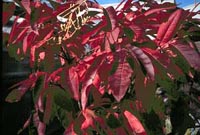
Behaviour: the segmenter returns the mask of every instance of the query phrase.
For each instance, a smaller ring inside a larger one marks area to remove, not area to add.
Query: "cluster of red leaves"
[[[107,111],[105,118],[96,114],[94,109],[98,104],[102,105],[103,102],[101,97],[106,93],[111,94],[117,102],[120,102],[124,97],[133,79],[135,82],[136,97],[141,101],[141,94],[140,90],[144,89],[149,90],[148,86],[153,84],[152,88],[155,88],[154,84],[159,83],[159,79],[167,78],[174,80],[186,74],[192,77],[191,70],[200,70],[200,57],[199,53],[196,49],[195,44],[185,39],[184,35],[181,30],[184,29],[184,23],[194,20],[193,17],[195,13],[183,10],[170,3],[158,4],[154,1],[142,2],[129,0],[125,2],[123,0],[117,8],[110,7],[104,8],[92,1],[86,1],[87,5],[80,5],[80,9],[89,8],[96,8],[101,9],[96,11],[89,11],[84,17],[89,16],[87,22],[79,28],[71,38],[63,39],[65,33],[61,29],[62,23],[55,17],[66,9],[70,8],[70,4],[79,5],[80,1],[70,1],[63,4],[53,3],[57,5],[53,9],[39,2],[31,2],[28,0],[23,0],[17,3],[24,9],[25,13],[24,19],[21,23],[17,23],[18,17],[15,19],[9,39],[8,49],[15,48],[15,52],[19,58],[30,57],[30,67],[37,71],[32,73],[28,79],[17,84],[15,88],[7,98],[8,102],[18,101],[24,95],[26,91],[34,88],[38,80],[42,78],[43,82],[36,97],[35,104],[35,125],[40,135],[45,134],[45,125],[48,124],[52,110],[52,102],[59,102],[58,98],[55,93],[62,92],[57,89],[64,90],[67,94],[69,91],[68,99],[76,101],[80,106],[80,114],[72,119],[66,127],[65,135],[76,134],[74,128],[78,122],[83,121],[79,127],[82,133],[86,135],[91,126],[98,131],[96,123],[108,134],[118,134],[122,135],[127,133],[134,134],[146,134],[144,128],[138,119],[129,111],[124,109],[122,114]],[[118,127],[115,132],[111,131],[105,123],[106,119],[118,119],[121,117],[127,122],[126,127]],[[183,57],[191,68],[186,71],[172,60],[178,56]],[[93,104],[88,103],[89,95],[96,93]],[[38,112],[45,113],[42,121],[38,116]],[[142,103],[139,110],[142,110]]]

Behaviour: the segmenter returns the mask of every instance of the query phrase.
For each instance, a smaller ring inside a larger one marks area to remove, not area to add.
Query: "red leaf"
[[[185,58],[190,65],[190,66],[196,70],[199,70],[200,72],[200,55],[195,49],[191,47],[187,44],[183,43],[176,41],[178,42],[172,43],[173,47],[175,47]]]
[[[44,108],[43,99],[44,94],[44,90],[43,88],[39,96],[35,105],[40,112],[44,112]]]
[[[112,68],[113,60],[114,58],[112,57],[114,57],[112,52],[106,54],[106,58],[104,59],[106,59],[102,64],[102,65],[99,69],[98,74],[101,80],[105,82],[106,84],[108,82],[108,78],[110,74],[110,72]]]
[[[179,25],[182,20],[181,18],[183,14],[183,10],[181,9],[176,10],[173,14],[172,13],[168,20],[167,22],[161,24],[161,25],[158,30],[156,39],[159,46],[160,44],[161,46],[168,42],[174,35]]]
[[[34,87],[37,80],[40,75],[40,73],[34,73],[36,74],[31,74],[28,79],[25,80],[13,86],[12,88],[17,87],[19,88],[15,89],[9,93],[9,94],[6,99],[7,102],[18,102],[22,97],[29,89]]]
[[[132,114],[128,111],[126,111],[128,110],[124,111],[124,115],[126,118],[134,134],[135,133],[141,135],[142,134],[143,135],[147,135],[147,134],[144,128],[139,120]]]
[[[39,122],[39,124],[37,128],[38,135],[45,135],[46,126],[43,122]]]
[[[22,129],[21,129],[16,133],[19,134],[30,125],[32,116],[31,114],[24,124]]]
[[[36,21],[38,24],[43,23],[46,21],[47,21],[54,18],[55,16],[53,14],[53,9],[49,7],[49,6],[45,4],[41,4],[39,7],[40,8],[37,8],[38,15],[38,19]]]
[[[71,123],[65,130],[64,135],[77,135],[74,131],[74,123]]]
[[[102,22],[100,23],[91,30],[92,31],[86,32],[84,30],[85,35],[84,33],[81,38],[82,40],[82,42],[80,43],[85,44],[88,42],[91,37],[92,36],[97,33],[101,30],[102,30],[102,28],[107,24],[104,22]]]
[[[85,130],[91,126],[92,128],[96,128],[95,124],[94,123],[94,122],[98,122],[100,124],[101,128],[105,129],[103,128],[105,128],[105,124],[104,120],[96,115],[93,110],[91,110],[87,108],[86,109],[82,111],[83,116],[85,117],[85,121],[82,123],[81,128],[83,130]]]
[[[10,13],[4,12],[3,13],[3,25],[4,25],[8,22],[10,17],[12,16],[8,14]]]
[[[77,71],[78,70],[74,67],[72,67],[66,70],[66,82],[69,88],[69,89],[73,95],[74,99],[78,101],[80,99],[79,86],[79,79]]]
[[[93,55],[91,55],[85,58],[84,59],[84,60],[80,62],[77,66],[78,76],[79,74],[79,80],[82,82],[85,78],[86,71],[88,70],[88,69],[92,64],[94,62],[95,58]]]
[[[8,43],[11,43],[12,40],[15,35],[15,33],[14,33],[17,26],[17,21],[19,17],[20,16],[16,16],[15,20],[14,20],[12,28],[10,34],[9,38]]]
[[[135,101],[135,106],[136,106],[137,111],[144,113],[145,112],[144,106],[143,108],[142,101],[138,100]],[[138,96],[138,93],[137,93],[137,96]],[[140,91],[140,89],[138,91]],[[140,95],[139,95],[140,96]],[[140,97],[139,97],[140,98]]]
[[[46,40],[47,42],[48,40],[52,35],[54,31],[55,30],[50,30],[48,34],[43,38],[44,39],[40,41],[36,44],[35,45],[36,49],[37,48],[41,47],[45,42],[46,44]]]
[[[122,10],[126,10],[131,7],[131,4],[133,0],[127,0],[127,1],[124,5],[122,9]]]
[[[175,6],[168,6],[170,7],[158,8],[155,9],[155,8],[149,10],[144,13],[145,16],[151,15],[152,14],[157,13],[161,11],[172,9],[175,9],[177,7]]]
[[[96,76],[93,82],[93,85],[98,89],[101,94],[105,93],[103,92],[105,91],[100,91],[101,89],[101,80],[98,73],[97,75],[96,73]]]
[[[55,81],[54,80],[58,75],[59,74],[63,71],[63,68],[58,68],[58,69],[54,71],[54,72],[50,74],[47,80],[47,82],[51,81]]]
[[[32,40],[33,41],[35,37],[35,33],[33,32],[31,32],[25,36],[23,40],[23,50],[24,54],[26,54],[28,47],[32,46],[31,45]]]
[[[125,52],[122,51],[118,53],[117,52],[117,56],[119,60],[119,64],[117,68],[117,69],[114,74],[112,74],[109,78],[109,83],[112,94],[118,102],[125,96],[123,95],[125,95],[130,83],[130,78],[131,76],[133,71],[132,70],[130,66],[126,61],[126,56]]]
[[[116,129],[116,135],[127,135],[127,131],[126,133],[123,127],[120,127]]]
[[[24,129],[28,127],[31,121],[32,116],[31,114],[25,123],[24,122],[23,129]]]
[[[3,1],[3,19],[2,17],[3,21],[3,25],[4,25],[8,22],[10,18],[13,14],[15,10],[15,6],[16,7],[14,3],[15,2],[4,3]],[[13,10],[10,10],[11,9]]]
[[[143,42],[144,40],[144,32],[145,32],[140,26],[133,24],[132,24],[129,26],[132,31],[133,29],[134,34],[135,32],[134,40],[138,42]]]
[[[169,56],[166,55],[162,53],[157,50],[155,50],[148,48],[142,48],[143,51],[151,56],[163,66],[166,68],[169,66],[170,62]]]
[[[88,94],[90,89],[89,88],[93,83],[94,79],[95,80],[97,73],[97,72],[103,61],[104,55],[105,54],[100,54],[102,55],[96,56],[95,60],[92,64],[87,71],[87,72],[83,81],[83,83],[81,93],[81,101],[82,109],[84,110],[86,106],[88,98]]]
[[[108,32],[106,37],[107,37],[110,44],[115,44],[113,43],[117,42],[118,37],[120,32],[120,28],[118,27],[114,28],[111,32]]]
[[[30,67],[33,68],[35,60],[35,51],[36,47],[34,46],[32,46],[30,52],[30,61],[29,59],[30,63]]]
[[[44,60],[45,56],[45,52],[40,52],[39,54],[39,58],[40,60]]]
[[[150,58],[139,48],[134,46],[128,46],[132,48],[131,49],[135,56],[138,58],[145,68],[149,77],[150,77],[150,79],[154,80],[154,78],[155,74],[153,65]]]
[[[94,128],[94,124],[93,121],[94,123],[93,117],[95,117],[91,115],[95,115],[93,114],[95,113],[90,110],[86,109],[85,110],[84,109],[82,113],[85,118],[85,121],[82,123],[81,128],[83,130],[87,129],[90,125],[91,126]]]
[[[30,2],[30,0],[22,0],[21,3],[29,15],[31,13]]]
[[[183,73],[181,69],[177,66],[176,65],[176,64],[171,61],[170,56],[165,53],[160,53],[159,50],[153,50],[149,48],[142,48],[143,51],[148,54],[153,58],[152,61],[154,60],[160,64],[165,68],[162,69],[167,70],[165,71],[171,74],[175,77],[178,78],[183,75]]]
[[[92,2],[94,1],[86,1],[86,3],[87,3],[89,8],[91,8],[102,9],[103,8],[100,4],[95,2],[96,1]]]
[[[14,44],[21,40],[26,40],[24,39],[28,37],[24,35],[26,35],[29,28],[27,27],[25,27],[18,35],[16,39],[11,43]]]
[[[108,31],[112,30],[116,27],[117,23],[116,17],[117,19],[116,14],[116,12],[114,8],[111,6],[110,6],[105,9],[104,10],[104,14],[106,18],[107,22]]]
[[[37,129],[37,131],[38,135],[45,135],[46,125],[42,122],[40,120],[38,115],[38,111],[36,112],[35,112],[33,116],[33,120],[34,124]]]

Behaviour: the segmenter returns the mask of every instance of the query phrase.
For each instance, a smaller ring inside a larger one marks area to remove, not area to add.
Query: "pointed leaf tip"
[[[110,89],[112,93],[112,94],[118,102],[123,98],[126,93],[127,90],[129,86],[131,80],[130,79],[132,75],[133,72],[130,66],[126,61],[126,57],[124,52],[119,52],[117,57],[119,57],[119,63],[117,68],[115,72],[109,77],[109,81]]]
[[[126,118],[128,122],[128,123],[130,126],[133,132],[135,132],[137,134],[147,135],[145,130],[143,126],[139,120],[132,114],[128,111],[126,111],[128,110],[124,111],[124,115]]]

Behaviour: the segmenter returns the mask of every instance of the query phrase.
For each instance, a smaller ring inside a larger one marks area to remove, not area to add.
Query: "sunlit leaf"
[[[87,102],[87,100],[89,92],[89,87],[92,85],[95,78],[98,72],[97,72],[100,67],[102,63],[102,61],[104,57],[104,55],[99,55],[101,56],[96,57],[96,60],[91,66],[88,70],[85,76],[85,79],[84,79],[82,88],[81,93],[81,101],[82,109],[84,110],[86,106]]]
[[[126,56],[125,52],[122,52],[121,50],[121,52],[117,54],[117,58],[119,59],[119,63],[116,70],[115,70],[114,74],[111,75],[108,80],[109,80],[110,88],[112,92],[112,94],[118,102],[119,102],[124,96],[125,95],[130,83],[130,77],[132,76],[132,72],[133,72],[130,66],[126,61]]]
[[[124,115],[126,118],[133,132],[133,133],[146,135],[145,129],[144,128],[139,120],[132,114],[128,111],[124,111]]]
[[[176,10],[172,15],[171,13],[171,15],[168,20],[168,21],[161,24],[157,33],[157,37],[156,38],[158,42],[158,44],[162,46],[163,45],[169,41],[173,37],[176,32],[178,27],[179,27],[180,23],[182,20],[181,18],[183,14],[183,10],[181,9]]]

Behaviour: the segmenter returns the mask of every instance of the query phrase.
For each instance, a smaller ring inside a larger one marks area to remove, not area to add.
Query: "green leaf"
[[[30,23],[33,25],[38,19],[40,15],[40,13],[38,9],[37,8],[33,8],[32,6],[31,10],[30,19]]]
[[[152,107],[151,105],[153,104],[155,93],[155,89],[156,87],[155,82],[147,82],[145,87],[144,81],[145,77],[141,70],[137,70],[137,72],[135,82],[135,86],[134,86],[137,99],[138,99],[143,102],[142,103],[142,104],[145,110],[147,110],[147,112],[151,111]]]
[[[88,11],[88,14],[87,15],[92,17],[98,14],[99,13],[101,12],[95,11]]]
[[[63,114],[64,112],[67,116],[67,113],[71,112],[73,108],[69,93],[59,88],[54,86],[47,89],[44,96],[45,104],[45,110],[43,120],[46,124],[49,124],[49,121],[53,119],[56,115],[57,112],[59,115],[59,117],[64,117]],[[63,119],[61,118],[60,120],[62,123],[66,120]],[[69,125],[67,124],[66,123],[62,125]],[[61,120],[65,120],[63,121]]]
[[[154,65],[156,68],[155,82],[165,89],[167,92],[173,89],[174,89],[174,83],[175,85],[174,81],[167,76],[166,71],[168,69],[163,68],[158,62],[152,59],[152,61]]]
[[[52,94],[48,94],[46,97],[46,102],[44,115],[43,120],[46,124],[49,124],[49,121],[53,112],[52,110],[53,102],[53,98],[52,100],[53,96],[52,98],[53,95]]]
[[[113,75],[116,71],[118,67],[119,63],[118,61],[115,61],[112,66],[112,68],[110,72],[110,75]]]
[[[110,48],[112,52],[116,52],[116,49],[114,44],[110,44]]]
[[[147,76],[147,71],[145,67],[141,61],[139,59],[140,66],[142,71],[145,76]]]
[[[144,48],[149,48],[154,50],[158,47],[157,46],[153,41],[145,41],[141,43],[136,41],[134,42],[132,42],[131,45],[134,46],[141,48],[146,47]]]
[[[126,59],[132,69],[133,71],[134,69],[134,60],[130,57],[129,57]]]
[[[121,126],[121,122],[112,114],[110,114],[108,118],[107,120],[106,118],[106,123],[107,123],[109,127],[114,129],[120,127]]]
[[[103,7],[103,12],[105,16],[107,23],[106,27],[106,31],[110,31],[114,29],[116,26],[117,21],[116,18],[117,20],[116,13],[115,9],[111,6],[107,7],[106,9],[104,8]]]
[[[13,14],[15,10],[16,7],[14,3],[12,2],[7,3],[3,2],[3,16],[2,21],[3,23],[1,24],[6,25],[6,22],[7,24],[10,18]],[[10,10],[11,9],[13,10]]]
[[[67,112],[67,111],[63,109],[58,107],[57,110],[57,117],[60,122],[61,122],[63,127],[66,128],[69,126],[71,118],[71,116],[69,116],[69,112]]]
[[[17,89],[13,90],[12,90],[6,98],[6,101],[10,103],[17,102],[21,99],[22,95],[21,91],[20,91]]]
[[[156,112],[158,112],[161,113],[159,112],[164,113],[165,109],[164,102],[163,103],[162,98],[154,97],[154,99],[152,103],[152,109]]]
[[[62,90],[58,89],[57,89],[53,91],[54,99],[55,104],[62,108],[63,109],[68,111],[72,111],[72,106],[73,108],[72,103],[72,102],[70,98],[69,99],[70,95],[68,93]]]
[[[22,60],[22,58],[23,58],[21,54],[17,54],[18,49],[20,49],[19,46],[19,44],[16,44],[14,45],[11,44],[7,47],[9,56],[13,58],[18,61]]]
[[[132,41],[132,40],[134,36],[134,32],[129,28],[126,28],[125,26],[124,31],[125,35]]]
[[[186,105],[188,101],[186,101],[185,97],[181,97],[177,100],[178,101],[172,102],[172,107],[171,109],[172,111],[170,115],[173,129],[174,129],[174,133],[184,134],[187,129],[187,128],[194,127],[195,125],[195,121],[193,120],[192,119],[188,114],[189,114],[189,109],[187,105]]]
[[[173,52],[174,51],[177,55],[178,54],[177,56],[172,59],[176,65],[178,65],[182,70],[185,74],[189,74],[188,73],[190,69],[190,68],[189,64],[186,60],[181,54],[179,51],[174,48],[171,48]]]
[[[146,128],[146,130],[148,133],[148,135],[159,135],[163,134],[161,121],[160,120],[157,114],[152,110],[148,113],[144,113],[142,114],[142,118]]]

